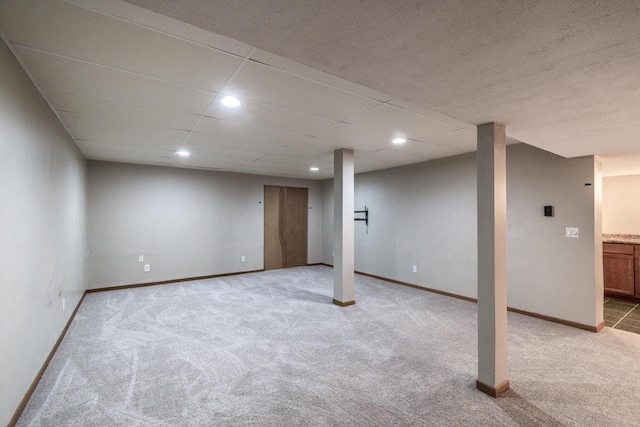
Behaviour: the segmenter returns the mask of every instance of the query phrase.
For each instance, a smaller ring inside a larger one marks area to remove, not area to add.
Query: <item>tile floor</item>
[[[604,319],[607,326],[617,329],[623,330],[640,334],[640,309],[639,304],[611,298],[605,298],[604,309]]]

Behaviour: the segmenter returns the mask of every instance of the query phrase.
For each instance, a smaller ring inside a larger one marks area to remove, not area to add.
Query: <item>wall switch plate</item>
[[[565,233],[565,237],[570,238],[579,238],[579,228],[577,227],[566,227]]]
[[[149,272],[150,270],[150,266],[149,264],[145,264],[144,267],[144,272]]]
[[[62,300],[62,311],[65,312],[66,310],[66,300],[64,297]]]
[[[246,260],[245,256],[242,256],[241,258],[241,262],[245,262]]]
[[[547,205],[549,206],[544,206],[544,216],[547,217],[553,217],[554,215],[554,211],[553,206]]]
[[[413,273],[417,273],[417,266],[414,265],[412,269]]]
[[[139,261],[137,262],[144,262],[144,257],[143,255],[139,255]]]

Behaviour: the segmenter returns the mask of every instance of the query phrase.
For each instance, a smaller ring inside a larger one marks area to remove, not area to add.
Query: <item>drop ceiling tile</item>
[[[167,162],[167,158],[157,158],[133,155],[104,152],[96,152],[84,153],[87,159],[91,160],[113,162],[157,166],[166,166]]]
[[[426,160],[440,158],[460,154],[463,152],[428,143],[409,140],[405,143],[392,146],[382,151],[398,153],[414,157],[419,157]]]
[[[236,172],[250,174],[269,176],[281,176],[284,174],[290,174],[291,171],[280,169],[274,166],[271,167],[263,165],[257,164],[254,162],[252,162],[247,164],[239,165],[233,170]]]
[[[190,130],[195,124],[200,116],[175,111],[111,100],[75,92],[71,92],[52,88],[44,88],[45,95],[57,111],[75,113],[87,116],[116,120],[167,128]]]
[[[301,159],[318,162],[329,163],[333,162],[333,156],[334,156],[332,151],[324,151],[311,150],[302,148],[286,147],[274,154],[274,156],[288,158]]]
[[[317,136],[326,139],[339,141],[345,143],[345,148],[356,148],[361,151],[376,151],[391,146],[392,134],[387,134],[378,132],[365,128],[344,123],[339,123],[334,126],[318,134]]]
[[[460,152],[472,152],[477,150],[477,137],[475,127],[471,128],[461,129],[441,134],[425,140],[426,142]]]
[[[208,146],[209,147],[240,150],[245,150],[259,153],[270,154],[281,150],[283,146],[266,142],[262,142],[248,141],[225,137],[223,136],[191,132],[185,141],[186,145]]]
[[[246,125],[240,123],[224,120],[208,117],[203,117],[192,130],[199,133],[204,133],[249,141],[270,143],[284,146],[293,144],[303,138],[304,136],[298,134],[270,129]]]
[[[100,13],[129,21],[148,28],[154,29],[163,33],[172,34],[180,38],[188,40],[198,44],[210,47],[242,57],[246,56],[251,51],[252,46],[246,44],[228,37],[213,33],[195,26],[123,1],[85,0],[66,0],[67,2],[96,11]]]
[[[77,141],[78,147],[84,152],[110,152],[123,154],[127,154],[143,158],[144,156],[168,158],[173,156],[174,152],[172,149],[168,149],[153,147],[136,146],[120,144],[115,144],[93,141]]]
[[[253,101],[336,121],[342,121],[348,118],[361,113],[379,104],[379,102],[355,95],[254,62],[246,62],[225,91],[236,95],[243,99]]]
[[[425,159],[420,157],[409,155],[391,150],[380,150],[378,152],[368,153],[356,159],[363,160],[366,164],[368,161],[377,162],[385,168],[411,164],[425,161]]]
[[[216,157],[206,157],[183,159],[176,157],[171,158],[168,163],[168,166],[177,167],[188,167],[202,169],[210,169],[232,171],[242,165],[244,160],[235,158],[228,158],[220,156]]]
[[[353,119],[348,120],[346,122],[359,126],[381,132],[387,135],[390,139],[395,135],[403,135],[409,139],[424,141],[429,138],[447,132],[458,129],[456,127],[421,116],[411,112],[387,105],[383,105]]]
[[[83,116],[75,113],[59,112],[60,119],[71,129],[80,129],[104,132],[132,137],[149,138],[154,138],[159,141],[176,142],[180,142],[184,140],[188,134],[188,131],[167,128],[163,129],[148,125],[143,125],[101,118]]]
[[[273,66],[273,67],[332,86],[336,88],[340,89],[375,100],[383,102],[388,102],[394,98],[383,93],[338,77],[290,60],[286,58],[261,50],[257,50],[251,55],[251,60]]]
[[[95,148],[87,148],[82,150],[85,156],[89,159],[102,160],[106,161],[121,162],[145,164],[164,164],[168,163],[169,157],[163,154],[152,151],[143,151],[137,152]]]
[[[332,164],[320,159],[322,158],[315,159],[311,159],[299,157],[293,157],[280,154],[276,154],[274,155],[268,155],[261,159],[255,162],[257,164],[279,168],[283,170],[298,171],[304,171],[309,170],[310,167],[314,166],[319,167],[322,169],[333,168]]]
[[[334,140],[315,137],[306,137],[300,141],[288,147],[291,148],[302,149],[327,153],[328,152],[332,152],[339,149],[345,148],[349,149],[353,149],[355,147],[351,144]]]
[[[91,141],[109,144],[122,145],[126,145],[156,149],[176,150],[181,143],[175,141],[158,139],[152,135],[143,136],[137,135],[126,135],[114,133],[81,129],[69,128],[70,133],[77,142],[84,141]]]
[[[117,19],[60,1],[21,0],[17,2],[0,2],[0,25],[12,43],[141,74],[210,91],[219,92],[241,62],[238,57]]]
[[[312,134],[328,127],[335,123],[334,121],[286,110],[268,105],[249,101],[245,101],[239,108],[228,108],[217,102],[211,105],[205,115],[211,117],[241,123],[241,124],[266,128],[306,135]]]
[[[112,69],[28,49],[17,47],[16,50],[37,83],[42,86],[83,93],[121,101],[180,111],[193,114],[202,114],[210,104],[215,96],[213,92],[208,92]]]
[[[288,177],[292,178],[318,180],[327,179],[333,177],[333,171],[326,169],[313,172],[308,169],[293,170],[281,169],[277,167],[267,165],[256,164],[252,165],[244,165],[237,168],[236,171],[238,172],[257,175],[268,176]]]
[[[267,154],[244,150],[238,150],[216,147],[191,144],[184,143],[180,148],[190,152],[190,156],[183,160],[191,162],[214,159],[218,159],[233,160],[235,163],[240,164],[246,161],[258,160],[262,158]]]
[[[388,103],[395,106],[423,116],[427,118],[447,124],[460,129],[474,126],[471,124],[463,121],[431,110],[427,108],[412,103],[399,98],[396,98]]]

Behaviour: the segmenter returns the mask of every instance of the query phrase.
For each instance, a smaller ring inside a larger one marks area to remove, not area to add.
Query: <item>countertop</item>
[[[631,244],[635,244],[640,245],[640,235],[634,234],[603,234],[602,239],[603,243],[610,243]]]

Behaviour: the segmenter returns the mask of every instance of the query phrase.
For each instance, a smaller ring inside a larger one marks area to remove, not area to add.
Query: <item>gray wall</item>
[[[593,326],[602,320],[601,256],[598,252],[600,234],[594,192],[598,192],[599,185],[585,186],[587,182],[597,184],[595,158],[566,159],[523,144],[517,144],[507,148],[508,227],[508,302],[511,307]],[[477,297],[477,263],[476,170],[475,153],[402,167],[356,175],[355,184],[356,209],[370,208],[370,226],[367,234],[363,223],[357,223],[355,249],[356,270],[469,297]],[[323,181],[323,262],[332,264],[332,181]],[[564,238],[564,227],[580,227],[580,239]],[[555,218],[544,218],[543,205],[555,205]],[[412,272],[412,265],[417,266],[417,273]]]
[[[56,341],[84,291],[86,235],[85,229],[86,161],[2,41],[0,41],[0,208],[0,311],[0,425],[7,424]],[[62,310],[62,298],[66,299],[66,312]]]
[[[603,202],[602,206],[603,228],[603,233],[624,234],[640,234],[640,175],[609,177],[603,179]]]
[[[276,185],[309,188],[308,263],[321,262],[321,182],[218,172],[89,161],[89,197],[88,220],[91,232],[89,236],[89,268],[88,287],[93,288],[167,280],[224,273],[263,269],[263,185]],[[152,270],[146,274],[143,270],[143,264],[150,264]],[[144,255],[144,263],[138,263],[138,255]],[[241,256],[246,256],[246,262],[241,263]]]

